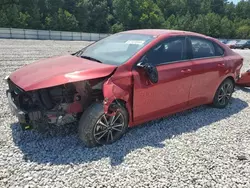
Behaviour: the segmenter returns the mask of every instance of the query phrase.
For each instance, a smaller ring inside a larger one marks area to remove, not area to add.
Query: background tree
[[[250,38],[249,29],[250,31],[250,0],[241,1],[236,5],[226,0],[0,0],[0,27],[26,28],[39,29],[74,31],[107,33],[108,32],[114,33],[124,30],[146,28],[156,28],[175,29],[193,31],[209,35],[214,37],[233,38]]]
[[[108,21],[109,12],[109,8],[107,2],[107,0],[89,0],[88,3],[87,8],[88,6],[88,23],[87,28],[88,26],[88,31],[93,32],[109,32],[109,26],[110,28]]]

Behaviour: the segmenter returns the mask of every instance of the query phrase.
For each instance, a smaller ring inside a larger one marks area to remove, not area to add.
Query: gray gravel
[[[8,74],[23,65],[45,57],[73,52],[88,44],[84,42],[46,41],[18,40],[0,40],[1,85],[0,92],[0,129],[1,133],[0,140],[0,187],[130,187],[240,187],[250,187],[250,107],[250,89],[243,89],[237,88],[231,105],[222,110],[216,109],[206,106],[199,107],[167,118],[151,122],[130,130],[121,140],[112,145],[90,149],[84,147],[78,138],[74,125],[63,128],[52,128],[50,132],[45,134],[40,134],[34,131],[22,132],[17,123],[15,117],[11,116],[6,101],[5,92],[7,85],[1,80]],[[250,50],[238,50],[246,59],[244,69],[250,68]]]

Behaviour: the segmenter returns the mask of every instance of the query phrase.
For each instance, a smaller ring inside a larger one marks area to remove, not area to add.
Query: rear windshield
[[[141,49],[153,40],[155,38],[151,35],[137,34],[123,33],[119,33],[110,36],[95,43],[83,49],[81,54],[80,52],[81,57],[87,56],[97,60],[105,64],[120,65],[124,63],[133,56]]]

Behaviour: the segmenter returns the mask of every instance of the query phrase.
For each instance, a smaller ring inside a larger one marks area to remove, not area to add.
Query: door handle
[[[184,73],[189,73],[193,70],[189,69],[182,69],[181,72]]]
[[[218,67],[225,67],[225,63],[218,63],[218,65],[217,63]]]

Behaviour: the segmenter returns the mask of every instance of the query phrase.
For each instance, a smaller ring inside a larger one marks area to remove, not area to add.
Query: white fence
[[[47,40],[60,40],[79,41],[96,41],[106,37],[110,35],[111,34],[91,33],[75,32],[59,31],[39,30],[24,29],[10,28],[0,28],[0,38],[11,39],[28,39]]]

